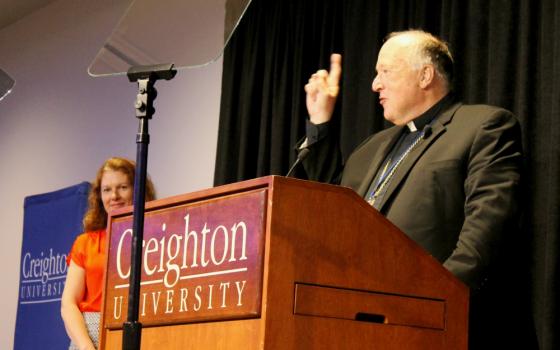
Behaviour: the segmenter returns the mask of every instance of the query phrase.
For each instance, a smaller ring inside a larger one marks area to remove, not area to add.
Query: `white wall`
[[[137,88],[124,77],[94,78],[87,75],[87,68],[127,7],[129,0],[58,0],[0,31],[0,67],[16,80],[15,90],[0,102],[0,191],[3,203],[0,215],[3,231],[0,235],[0,273],[2,284],[0,291],[0,349],[12,349],[17,305],[24,196],[48,192],[91,179],[103,160],[112,155],[120,155],[135,159],[137,120],[134,115],[133,103]],[[158,97],[155,102],[156,114],[150,124],[151,140],[149,154],[148,171],[155,183],[160,198],[183,193],[212,186],[218,124],[222,64],[221,59],[207,67],[180,71],[174,80],[157,82]],[[222,19],[205,21],[210,26],[223,26]]]

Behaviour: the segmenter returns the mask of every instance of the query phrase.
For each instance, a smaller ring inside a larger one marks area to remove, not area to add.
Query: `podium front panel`
[[[145,326],[259,317],[261,309],[264,223],[266,215],[267,190],[262,189],[235,196],[229,196],[148,211],[145,218],[141,272],[142,270],[139,306],[139,321]],[[129,290],[130,258],[132,235],[132,214],[111,220],[106,289],[104,308],[105,328],[120,329],[127,318],[127,302]]]

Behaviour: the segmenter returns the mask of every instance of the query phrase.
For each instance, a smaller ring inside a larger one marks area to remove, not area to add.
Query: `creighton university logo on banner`
[[[20,282],[19,300],[20,304],[30,304],[54,302],[60,301],[63,289],[67,269],[65,252],[55,251],[51,246],[47,252],[41,251],[39,256],[34,256],[32,251],[24,252],[22,257]]]
[[[82,219],[87,206],[87,197],[90,183],[84,182],[77,185],[54,192],[26,197],[24,205],[24,219],[22,251],[20,263],[20,281],[17,317],[14,341],[14,349],[18,350],[27,349],[63,349],[68,347],[69,343],[60,314],[60,302],[67,272],[66,257],[76,236],[82,232]]]

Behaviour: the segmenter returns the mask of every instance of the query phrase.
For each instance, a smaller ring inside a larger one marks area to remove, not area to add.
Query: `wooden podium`
[[[468,304],[469,296],[468,288],[350,189],[300,180],[270,176],[151,202],[146,206],[140,308],[140,321],[143,325],[141,349],[459,349],[467,349]],[[110,219],[107,267],[101,322],[101,349],[121,349],[122,324],[126,319],[132,214],[129,208],[113,214]]]

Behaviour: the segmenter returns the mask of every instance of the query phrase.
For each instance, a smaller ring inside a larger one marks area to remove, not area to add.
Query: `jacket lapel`
[[[392,178],[389,183],[386,192],[383,197],[380,204],[380,211],[383,211],[385,205],[402,182],[404,181],[411,170],[416,163],[429,147],[446,130],[446,126],[451,120],[456,110],[460,107],[461,103],[456,103],[438,116],[432,123],[431,134],[423,138],[419,143],[402,162],[395,171]]]
[[[371,151],[374,155],[370,163],[365,176],[358,189],[357,193],[361,196],[365,198],[368,190],[383,161],[384,161],[388,154],[391,150],[393,146],[400,136],[403,127],[395,127],[386,130],[387,134],[382,142],[377,145],[373,145],[374,149]]]

